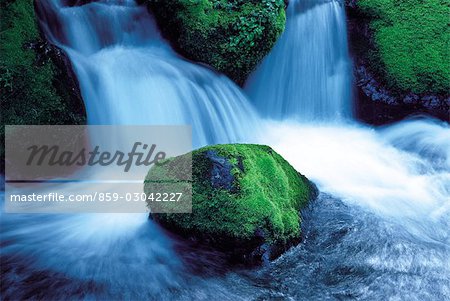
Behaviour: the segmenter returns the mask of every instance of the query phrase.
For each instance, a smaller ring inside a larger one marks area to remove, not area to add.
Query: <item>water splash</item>
[[[450,217],[450,169],[447,164],[450,157],[449,147],[450,129],[448,124],[430,120],[406,122],[379,130],[353,123],[345,124],[299,124],[294,122],[286,123],[270,123],[263,140],[267,141],[295,167],[317,183],[320,189],[344,200],[350,204],[361,206],[386,218],[393,218],[410,231],[423,239],[427,237],[437,241],[449,243],[450,237],[448,232]]]

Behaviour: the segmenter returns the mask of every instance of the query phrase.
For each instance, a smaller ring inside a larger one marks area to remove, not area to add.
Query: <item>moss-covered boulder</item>
[[[284,29],[286,20],[285,9],[286,3],[282,0],[165,0],[161,1],[155,0],[148,0],[149,6],[154,13],[159,26],[164,35],[180,53],[189,59],[208,64],[229,77],[239,84],[243,84],[249,74],[270,50]]]
[[[0,30],[0,99],[2,116],[2,124],[81,124],[85,122],[85,112],[77,82],[72,73],[70,63],[63,51],[45,41],[39,30],[33,0],[0,0],[1,15]],[[4,130],[3,125],[0,129],[0,137],[2,145],[0,149],[0,157],[4,155]]]
[[[449,0],[431,0],[427,1],[417,0],[358,0],[357,5],[359,10],[371,17],[371,22],[370,26],[374,33],[374,42],[377,50],[369,54],[375,61],[372,68],[378,68],[380,73],[384,74],[388,83],[400,89],[420,93],[426,92],[447,93],[450,86],[450,29],[448,25],[450,13]]]
[[[393,121],[415,113],[421,113],[430,114],[450,122],[448,111],[450,107],[450,28],[448,24],[450,12],[449,0],[346,0],[349,19],[349,26],[351,46],[355,58],[355,75],[358,87],[361,89],[360,96],[365,102],[361,106],[370,112],[361,112],[376,122],[377,116],[386,116],[385,121]],[[369,98],[372,103],[365,101],[365,98]]]
[[[301,220],[300,211],[316,193],[314,185],[305,177],[299,173],[285,160],[268,146],[244,144],[210,146],[197,150],[187,155],[192,157],[192,213],[181,214],[151,213],[151,217],[164,227],[184,237],[191,238],[225,252],[231,259],[249,263],[257,263],[275,258],[291,246],[299,242],[301,231]],[[148,194],[156,190],[152,180],[163,175],[176,174],[187,167],[186,155],[170,159],[163,165],[153,167],[148,174],[144,190]]]

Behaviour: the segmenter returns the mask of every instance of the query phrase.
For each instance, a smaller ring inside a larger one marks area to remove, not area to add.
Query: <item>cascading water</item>
[[[297,0],[290,1],[287,13],[287,21],[285,31],[273,49],[247,83],[246,89],[250,97],[260,113],[264,116],[280,120],[284,118],[293,118],[304,121],[340,119],[351,115],[351,104],[350,100],[351,82],[350,60],[348,52],[345,13],[341,3],[337,1]]]
[[[178,57],[160,37],[157,29],[145,6],[139,6],[133,1],[97,1],[80,6],[64,7],[65,1],[40,1],[39,6],[42,26],[50,40],[67,51],[74,66],[80,85],[90,124],[122,124],[126,125],[153,124],[190,124],[193,128],[195,146],[216,143],[225,143],[231,141],[241,141],[252,133],[257,126],[257,116],[240,90],[227,78],[203,67],[188,62]],[[248,126],[241,126],[244,119]]]
[[[144,6],[139,6],[133,1],[100,1],[80,5],[68,6],[68,1],[36,1],[41,25],[49,40],[65,50],[69,56],[78,79],[90,124],[136,125],[149,124],[191,124],[195,146],[222,142],[241,141],[257,130],[258,118],[241,91],[228,78],[204,67],[190,63],[177,56],[161,38],[153,20]],[[189,276],[183,276],[184,269],[172,250],[172,244],[153,223],[149,222],[146,214],[11,215],[2,213],[1,237],[4,244],[1,252],[4,277],[5,294],[16,299],[36,298],[61,300],[69,296],[86,299],[129,299],[133,300],[167,298],[186,285]],[[33,285],[26,287],[15,285],[16,281],[25,281],[33,277]],[[43,290],[49,287],[59,287],[52,292]],[[241,128],[243,119],[248,127]],[[135,273],[129,274],[134,267]]]
[[[143,214],[14,215],[1,213],[2,294],[5,298],[18,299],[154,300],[222,300],[277,299],[284,300],[401,299],[408,295],[408,300],[443,300],[450,295],[449,281],[450,159],[450,130],[447,124],[430,121],[410,121],[377,130],[339,119],[350,115],[350,77],[345,30],[345,13],[338,2],[290,1],[286,32],[249,82],[247,90],[260,113],[272,119],[291,118],[289,122],[261,120],[240,89],[225,77],[179,58],[162,39],[146,9],[130,1],[104,1],[68,6],[66,1],[37,1],[41,25],[49,38],[67,52],[75,68],[91,124],[192,124],[196,146],[220,142],[257,141],[271,145],[284,156],[300,171],[316,182],[323,193],[303,213],[303,242],[271,264],[258,269],[241,270],[223,265],[220,254],[192,248],[166,235]]]
[[[286,29],[274,48],[251,77],[247,87],[249,95],[261,114],[274,119],[288,119],[292,122],[270,122],[267,126],[266,134],[262,141],[267,141],[296,166],[319,184],[322,190],[344,199],[355,201],[383,214],[413,216],[419,219],[425,214],[430,215],[443,211],[438,221],[448,218],[449,194],[449,166],[447,161],[450,156],[450,135],[448,126],[431,121],[410,121],[376,132],[351,121],[350,84],[351,80],[344,7],[340,1],[290,1]],[[447,240],[447,231],[438,231]],[[308,124],[293,124],[293,120]],[[412,155],[411,150],[421,149]],[[367,167],[372,174],[367,174]]]

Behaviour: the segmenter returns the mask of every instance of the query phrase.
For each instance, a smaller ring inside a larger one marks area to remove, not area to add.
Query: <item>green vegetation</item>
[[[193,185],[192,214],[152,214],[156,220],[169,229],[184,235],[205,238],[217,246],[225,242],[234,242],[241,246],[252,242],[255,238],[257,231],[264,234],[264,242],[270,245],[285,247],[300,237],[300,225],[301,221],[299,212],[314,195],[315,191],[308,180],[297,172],[290,164],[268,146],[243,144],[209,146],[195,151],[191,154],[193,167],[192,174]],[[165,179],[169,174],[178,173],[184,169],[179,166],[186,166],[186,156],[180,156],[170,160],[165,165],[153,167],[149,172],[147,179],[161,178],[163,174]],[[144,190],[148,194],[155,189],[152,183],[146,182]]]
[[[63,70],[59,70],[52,59],[47,55],[44,42],[40,36],[34,10],[33,0],[1,0],[0,5],[1,14],[0,37],[0,98],[2,114],[2,124],[76,124],[85,123],[84,106],[79,102],[74,101],[75,97],[64,80],[68,76]],[[4,142],[4,126],[0,130],[0,139]],[[0,151],[0,155],[3,156],[3,146]]]
[[[434,93],[448,93],[450,86],[450,29],[449,25],[450,15],[450,2],[446,0],[359,0],[357,4],[360,10],[371,17],[371,27],[374,32],[374,40],[376,49],[369,54],[372,65],[377,73],[382,74],[389,86],[405,91],[411,91],[417,93],[429,92]]]
[[[183,55],[190,59],[206,63],[212,66],[219,71],[224,73],[239,84],[243,84],[249,74],[270,50],[284,29],[286,18],[283,0],[166,0],[162,1],[148,0],[149,5],[155,15],[161,29],[164,34]]]

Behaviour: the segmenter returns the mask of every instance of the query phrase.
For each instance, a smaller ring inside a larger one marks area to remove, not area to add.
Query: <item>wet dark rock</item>
[[[210,150],[206,152],[206,156],[211,162],[212,167],[211,168],[211,183],[212,187],[226,189],[230,191],[234,190],[233,185],[235,179],[232,172],[233,165],[224,157],[218,155],[216,151]]]

